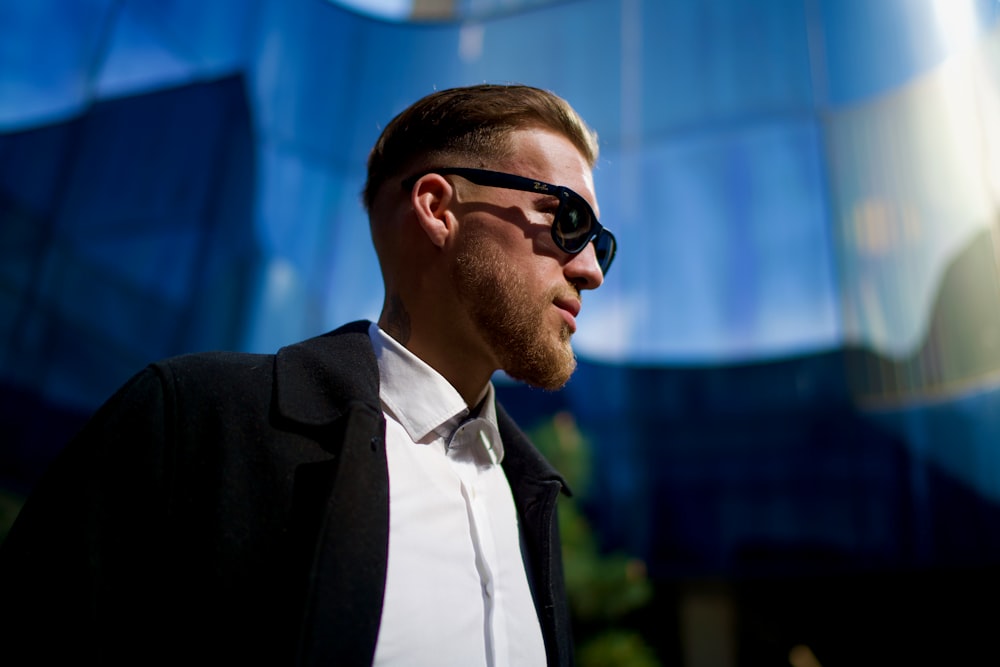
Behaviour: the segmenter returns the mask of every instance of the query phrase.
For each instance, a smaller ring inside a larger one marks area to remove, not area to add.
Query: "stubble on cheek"
[[[501,250],[485,238],[474,236],[463,242],[453,276],[461,299],[468,309],[480,335],[492,350],[503,370],[513,378],[546,390],[555,390],[565,385],[575,369],[576,361],[570,343],[571,334],[568,325],[562,322],[557,330],[552,325],[549,311],[557,297],[566,287],[552,289],[537,297],[523,277],[512,271]]]

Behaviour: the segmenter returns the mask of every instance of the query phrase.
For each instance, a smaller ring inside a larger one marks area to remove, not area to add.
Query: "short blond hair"
[[[509,139],[511,132],[528,127],[542,127],[564,135],[581,153],[591,168],[596,164],[598,153],[597,135],[564,99],[548,91],[524,85],[481,84],[437,91],[419,100],[392,119],[376,142],[369,156],[367,178],[363,193],[364,206],[370,211],[382,186],[393,177],[406,177],[405,171],[419,164],[432,164],[437,159],[463,158],[470,163],[488,163],[507,156],[510,150]]]

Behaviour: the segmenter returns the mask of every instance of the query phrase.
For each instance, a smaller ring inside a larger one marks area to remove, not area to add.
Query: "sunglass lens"
[[[602,271],[605,276],[614,258],[616,251],[616,242],[613,236],[606,230],[602,229],[595,240],[596,257]]]
[[[582,250],[588,241],[593,227],[592,217],[586,205],[582,202],[578,202],[569,197],[564,203],[559,218],[556,222],[554,230],[563,249],[571,253],[576,253]]]

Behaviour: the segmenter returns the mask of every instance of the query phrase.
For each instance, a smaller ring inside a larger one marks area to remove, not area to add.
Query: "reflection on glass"
[[[930,397],[996,382],[1000,372],[1000,279],[997,242],[1000,205],[1000,64],[996,56],[1000,33],[995,33],[978,49],[958,54],[918,80],[885,97],[832,113],[828,125],[832,201],[836,212],[845,334],[849,348],[849,375],[853,390],[861,398],[890,400],[917,396]]]

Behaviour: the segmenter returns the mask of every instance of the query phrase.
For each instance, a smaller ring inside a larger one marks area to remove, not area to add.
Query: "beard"
[[[460,240],[453,275],[458,295],[479,334],[493,352],[505,372],[512,378],[546,390],[559,389],[566,384],[576,367],[576,360],[570,344],[571,331],[564,321],[556,334],[545,326],[545,317],[555,298],[573,287],[554,288],[535,299],[530,296],[533,292],[522,277],[510,269],[505,253],[484,235],[467,230]]]

